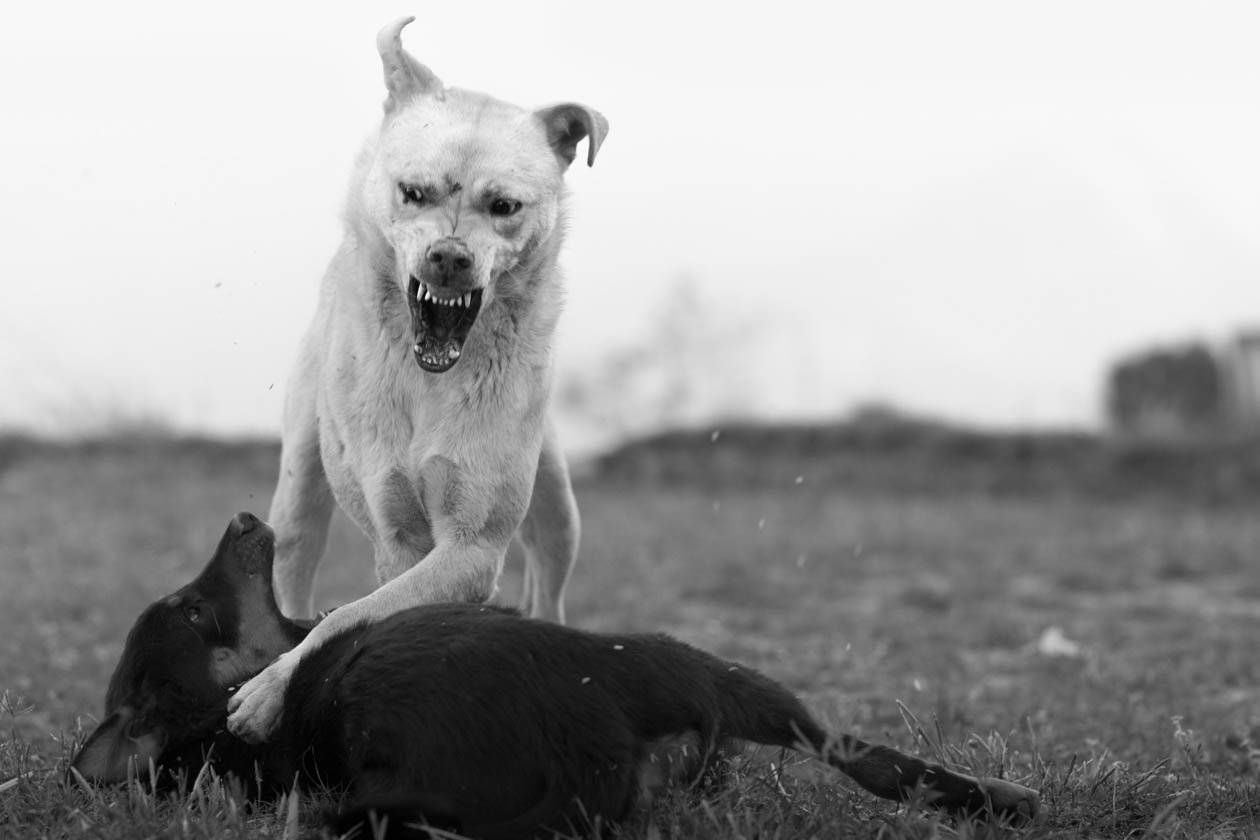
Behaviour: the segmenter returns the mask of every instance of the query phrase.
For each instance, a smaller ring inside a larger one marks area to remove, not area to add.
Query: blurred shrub
[[[845,421],[813,424],[767,424],[739,423],[669,431],[627,443],[595,460],[595,472],[609,480],[712,485],[736,484],[774,488],[803,484],[901,492],[943,493],[970,492],[1014,494],[1075,493],[1111,496],[1142,494],[1176,494],[1217,501],[1260,496],[1260,441],[1220,440],[1170,441],[1113,438],[1081,431],[987,431],[958,427],[890,412],[874,414],[862,412]]]
[[[83,458],[116,457],[150,463],[155,470],[186,470],[198,476],[234,476],[258,472],[274,474],[279,464],[279,441],[263,438],[229,439],[179,435],[163,431],[148,436],[132,428],[125,434],[96,436],[72,441],[51,440],[22,434],[0,434],[0,476],[21,462],[38,458],[74,460]]]

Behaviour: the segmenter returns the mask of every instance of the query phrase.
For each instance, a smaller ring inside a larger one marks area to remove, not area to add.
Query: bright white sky
[[[693,319],[726,341],[691,372],[756,414],[830,415],[872,398],[961,420],[1005,425],[1096,422],[1105,367],[1118,354],[1159,340],[1223,339],[1260,319],[1260,15],[1252,4],[1164,3],[523,3],[27,3],[0,28],[0,422],[65,432],[117,416],[155,414],[190,429],[275,432],[286,371],[313,308],[317,280],[340,235],[338,217],[352,156],[377,119],[383,94],[373,36],[384,22],[416,13],[403,42],[449,84],[479,89],[525,105],[576,99],[602,110],[613,127],[595,168],[571,171],[574,211],[567,256],[570,295],[559,344],[562,376],[646,336],[682,277],[694,277],[702,304]]]

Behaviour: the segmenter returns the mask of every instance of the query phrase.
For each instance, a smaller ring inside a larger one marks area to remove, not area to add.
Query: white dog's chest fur
[[[533,381],[535,388],[507,388],[497,375],[474,377],[468,368],[435,377],[421,373],[403,347],[388,342],[383,334],[370,344],[360,335],[345,343],[331,323],[326,359],[340,359],[336,365],[325,365],[317,401],[320,455],[335,500],[357,526],[377,545],[383,540],[408,543],[422,557],[434,545],[433,517],[426,504],[447,497],[462,484],[480,484],[502,466],[485,447],[488,438],[502,437],[504,424],[512,431],[518,456],[536,463],[542,435],[541,419],[547,400],[551,375],[526,379],[515,375],[510,366],[497,372],[507,382]],[[469,411],[469,402],[494,402],[493,411]],[[474,362],[481,335],[470,337],[469,362]],[[355,358],[380,353],[389,361]],[[392,410],[380,411],[380,403],[387,403]],[[478,518],[475,508],[468,515]]]
[[[352,418],[338,418],[330,414],[320,417],[320,452],[325,471],[337,503],[349,517],[374,543],[379,542],[381,530],[401,532],[418,539],[431,541],[430,522],[423,505],[423,488],[418,474],[413,478],[405,467],[407,446],[396,441],[382,441],[378,437],[373,445],[366,442],[373,439],[349,430],[343,424],[357,425]],[[393,504],[383,505],[383,491],[388,485],[392,490]],[[408,492],[398,492],[405,487]]]

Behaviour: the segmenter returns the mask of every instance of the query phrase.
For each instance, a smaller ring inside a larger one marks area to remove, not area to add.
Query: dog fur
[[[348,802],[334,821],[340,833],[385,817],[395,836],[428,836],[416,823],[483,838],[525,838],[561,832],[585,834],[628,815],[650,782],[663,780],[652,763],[653,745],[682,736],[692,738],[707,761],[716,746],[731,738],[802,750],[838,768],[876,796],[902,801],[916,798],[951,811],[1028,819],[1038,811],[1038,793],[1007,781],[969,777],[848,735],[830,736],[785,688],[752,669],[716,658],[665,635],[592,634],[479,604],[444,604],[415,607],[340,631],[302,659],[287,687],[281,724],[270,743],[252,746],[226,731],[224,709],[231,687],[306,635],[307,629],[281,615],[270,585],[275,535],[265,524],[244,512],[232,520],[211,562],[195,581],[145,609],[131,631],[107,692],[105,718],[77,752],[71,767],[88,779],[106,783],[126,780],[133,762],[163,766],[162,780],[195,776],[207,759],[222,774],[232,774],[252,796],[276,794],[294,784],[345,790]]]
[[[591,165],[607,132],[607,120],[589,107],[571,103],[527,110],[475,92],[450,88],[403,50],[399,36],[409,17],[386,27],[378,36],[387,92],[383,123],[359,156],[345,212],[345,237],[323,280],[316,317],[303,341],[286,397],[280,475],[269,517],[278,534],[275,588],[281,608],[288,617],[313,617],[313,586],[334,500],[374,543],[377,590],[337,611],[232,698],[230,726],[244,738],[263,740],[275,727],[286,685],[300,658],[346,629],[416,605],[440,602],[482,602],[491,597],[513,539],[526,555],[526,585],[521,608],[530,615],[563,623],[563,593],[577,552],[579,524],[567,468],[548,414],[552,367],[551,344],[563,293],[557,263],[564,233],[565,172],[585,138]]]

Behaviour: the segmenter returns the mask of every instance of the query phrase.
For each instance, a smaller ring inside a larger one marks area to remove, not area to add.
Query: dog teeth
[[[432,293],[427,287],[421,286],[417,294],[417,298],[422,301],[428,301],[436,305],[451,307],[456,306],[467,308],[471,306],[473,296],[472,292],[466,293],[462,296],[448,299],[439,297]]]

